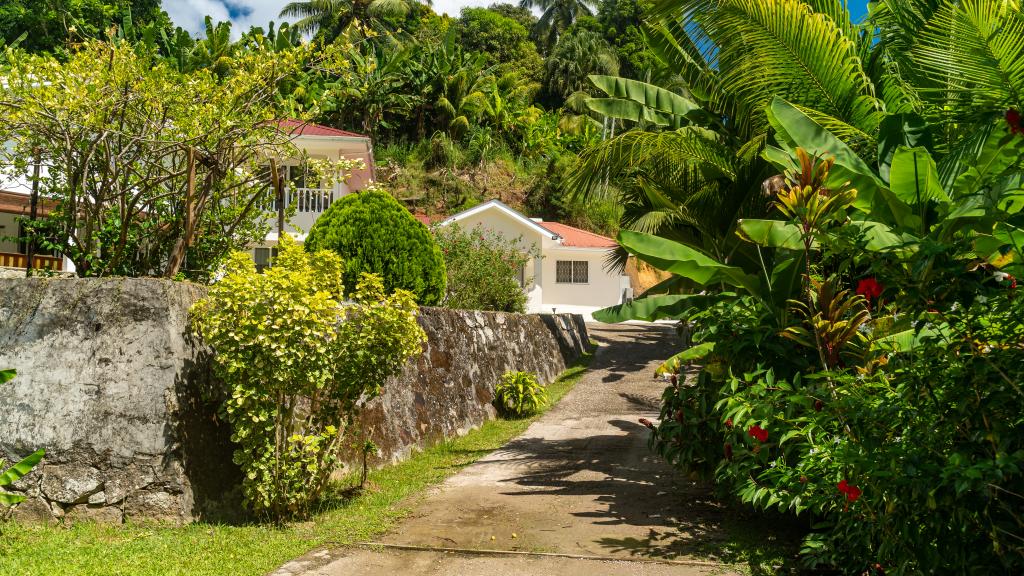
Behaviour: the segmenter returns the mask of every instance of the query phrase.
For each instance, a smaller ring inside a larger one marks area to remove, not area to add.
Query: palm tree
[[[871,23],[853,24],[842,0],[655,0],[645,31],[650,47],[667,67],[676,71],[684,86],[669,95],[689,102],[674,109],[666,104],[674,100],[651,84],[601,81],[609,97],[592,100],[592,108],[634,128],[584,152],[569,185],[588,198],[615,195],[626,206],[622,227],[679,239],[720,258],[736,258],[735,226],[739,218],[763,216],[768,208],[761,188],[765,178],[777,172],[761,157],[775,134],[766,110],[776,95],[788,101],[838,137],[886,178],[889,152],[878,147],[885,131],[909,125],[935,125],[941,129],[932,136],[942,178],[947,182],[959,174],[959,155],[978,147],[1007,109],[1021,110],[1024,99],[1024,18],[1011,3],[976,0],[882,0],[875,7]],[[621,192],[606,185],[617,178]]]
[[[520,0],[519,6],[526,9],[538,8],[542,11],[542,15],[534,26],[533,32],[535,37],[546,52],[553,48],[561,35],[581,16],[592,16],[595,3],[591,0]]]
[[[563,100],[573,93],[587,86],[587,77],[592,74],[615,75],[619,73],[619,61],[616,53],[598,33],[588,30],[577,30],[573,33],[564,35],[560,38],[545,62],[545,75],[544,84],[551,95]]]
[[[322,35],[329,39],[333,39],[344,32],[354,20],[369,23],[382,18],[404,16],[416,0],[300,0],[291,2],[284,6],[279,15],[280,18],[298,18],[292,27],[303,34]],[[428,6],[432,5],[432,0],[419,0]]]

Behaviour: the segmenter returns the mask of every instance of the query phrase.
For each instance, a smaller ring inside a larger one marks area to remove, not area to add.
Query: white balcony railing
[[[285,203],[285,209],[295,204],[296,214],[320,214],[327,210],[333,202],[335,198],[335,191],[331,189],[301,188],[286,188],[284,195]],[[271,200],[271,211],[278,211],[276,199]]]

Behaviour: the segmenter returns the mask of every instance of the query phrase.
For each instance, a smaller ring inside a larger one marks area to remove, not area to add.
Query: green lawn
[[[0,574],[35,575],[73,574],[78,575],[253,575],[264,574],[291,559],[319,546],[347,544],[370,539],[386,530],[409,512],[403,499],[445,479],[524,431],[534,419],[490,421],[463,437],[446,441],[415,455],[408,461],[370,473],[370,487],[362,494],[317,514],[308,522],[296,523],[280,528],[264,525],[240,526],[216,525],[199,523],[181,527],[129,524],[121,526],[77,524],[69,528],[0,524]],[[581,377],[590,359],[589,355],[565,372],[548,389],[552,404],[561,399]]]

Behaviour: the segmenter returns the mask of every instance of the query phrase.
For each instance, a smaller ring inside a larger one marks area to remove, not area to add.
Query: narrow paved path
[[[591,336],[601,344],[591,365],[578,384],[561,402],[528,428],[525,433],[428,492],[415,507],[415,512],[375,546],[318,552],[283,566],[275,575],[332,576],[355,574],[452,575],[659,575],[733,574],[732,567],[707,562],[694,555],[722,541],[721,510],[707,492],[679,476],[647,447],[648,430],[638,423],[638,417],[657,418],[663,383],[653,379],[654,368],[678,346],[673,330],[663,326],[622,325],[611,327],[591,327]]]

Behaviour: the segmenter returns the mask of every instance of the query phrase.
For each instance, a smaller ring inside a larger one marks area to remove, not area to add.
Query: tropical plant
[[[3,460],[0,458],[0,488],[11,485],[27,474],[41,461],[45,454],[45,449],[40,449],[5,470]],[[11,506],[25,500],[25,496],[0,491],[0,506]],[[16,370],[9,369],[0,370],[0,386],[16,377]]]
[[[600,35],[588,29],[579,29],[563,35],[553,47],[545,62],[544,87],[549,94],[561,100],[568,98],[573,93],[585,88],[588,76],[593,74],[610,75],[618,75],[619,65],[617,55]]]
[[[501,380],[496,386],[494,403],[500,414],[509,417],[519,418],[536,414],[549,403],[545,387],[539,384],[535,374],[517,371],[504,373]]]
[[[506,238],[500,233],[477,227],[472,230],[462,229],[457,223],[433,228],[434,236],[444,256],[447,275],[447,292],[443,304],[450,308],[488,310],[510,312],[524,312],[527,299],[523,283],[528,285],[532,280],[526,269],[533,259],[541,256],[535,245],[524,246],[521,238]]]
[[[973,150],[936,160],[925,146],[905,146],[929,126],[906,122],[882,131],[878,149],[892,151],[867,161],[838,135],[821,127],[812,113],[775,97],[766,112],[778,146],[767,146],[763,155],[785,174],[772,191],[779,220],[745,219],[737,224],[738,241],[756,246],[761,268],[717,262],[693,247],[648,235],[620,232],[620,242],[639,257],[708,293],[650,296],[594,316],[599,319],[675,317],[694,323],[696,345],[665,364],[669,371],[696,360],[706,363],[695,387],[678,385],[666,389],[661,420],[651,435],[654,448],[681,467],[715,477],[720,487],[753,506],[813,515],[821,520],[805,541],[804,561],[854,572],[880,567],[889,573],[1017,570],[1020,564],[1015,490],[1024,462],[1024,436],[986,424],[1020,410],[1020,372],[1008,367],[1022,359],[1016,312],[1015,277],[1024,272],[1018,184],[1024,172],[1024,142],[1013,114],[991,118]],[[989,393],[978,399],[956,374],[966,365],[974,366]],[[694,438],[721,442],[721,452],[681,442]],[[785,277],[767,266],[789,262]],[[998,439],[995,444],[978,439],[981,429]],[[974,362],[992,362],[982,371]]]
[[[399,289],[410,291],[420,305],[435,305],[443,300],[445,293],[445,262],[438,246],[427,228],[385,190],[371,188],[344,197],[331,205],[320,217],[311,229],[305,242],[306,249],[312,252],[327,250],[337,253],[344,261],[344,281],[347,288],[346,295],[351,295],[362,274],[371,273],[379,275],[387,294]]]
[[[297,18],[293,25],[300,33],[319,36],[329,42],[348,31],[350,26],[354,23],[372,24],[381,19],[404,16],[410,11],[410,4],[416,0],[300,0],[290,2],[284,6],[279,14],[279,18]],[[431,5],[431,0],[425,0],[424,4]]]
[[[211,286],[209,295],[194,306],[192,316],[196,331],[215,351],[215,370],[229,390],[221,410],[232,426],[232,440],[239,445],[233,458],[243,471],[243,490],[248,507],[258,515],[278,520],[306,516],[319,499],[338,466],[344,440],[358,410],[365,401],[379,394],[386,379],[399,371],[407,359],[419,352],[426,336],[416,321],[417,310],[412,294],[400,289],[386,295],[380,277],[363,273],[345,303],[341,258],[328,250],[309,254],[287,236],[283,237],[274,266],[258,274],[248,253],[233,253],[221,279]]]
[[[569,28],[580,16],[589,16],[593,14],[593,3],[589,0],[520,0],[519,6],[526,9],[539,8],[542,14],[534,26],[533,33],[539,44],[549,51],[558,42],[565,30]]]

